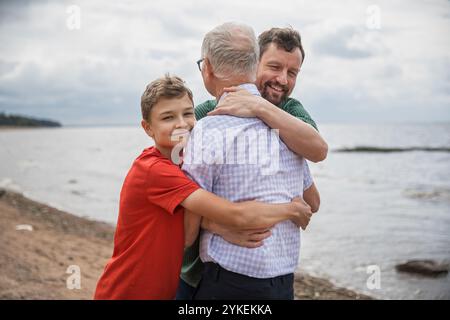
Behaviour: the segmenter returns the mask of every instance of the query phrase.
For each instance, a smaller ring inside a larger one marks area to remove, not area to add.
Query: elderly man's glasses
[[[201,71],[201,64],[204,60],[204,58],[203,58],[201,59],[200,59],[197,61],[196,62],[200,71]]]

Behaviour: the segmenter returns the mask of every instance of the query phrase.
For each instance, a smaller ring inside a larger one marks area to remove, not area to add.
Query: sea
[[[316,184],[321,194],[321,208],[313,216],[307,230],[302,232],[302,242],[300,252],[299,271],[328,279],[335,284],[382,299],[450,299],[450,274],[432,278],[397,272],[395,266],[408,260],[427,259],[450,264],[450,123],[402,124],[334,124],[320,124],[320,131],[330,147],[326,161],[309,164]],[[143,149],[154,144],[139,127],[117,126],[113,127],[74,127],[0,130],[0,187],[20,192],[30,198],[83,217],[115,224],[117,220],[119,196],[123,181],[133,161]]]

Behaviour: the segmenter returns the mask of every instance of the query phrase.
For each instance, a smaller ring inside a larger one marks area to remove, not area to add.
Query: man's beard
[[[284,85],[282,85],[276,81],[268,81],[264,83],[262,92],[261,93],[262,97],[270,102],[275,105],[278,105],[288,98],[289,90],[288,86]],[[279,92],[275,90],[274,91],[273,87],[281,88],[282,92]],[[276,92],[276,97],[273,96],[273,92]],[[270,91],[272,94],[269,93],[269,89]],[[269,88],[270,86],[273,88]]]

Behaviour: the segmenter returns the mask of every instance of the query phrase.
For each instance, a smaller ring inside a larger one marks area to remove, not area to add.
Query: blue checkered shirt
[[[311,187],[312,179],[306,161],[291,151],[265,123],[257,118],[243,118],[225,115],[206,117],[200,120],[191,132],[191,136],[185,149],[183,169],[189,177],[199,184],[203,189],[234,202],[254,200],[270,203],[289,203],[295,196],[302,196],[304,189]],[[218,235],[205,230],[201,231],[200,250],[200,257],[203,262],[215,262],[230,271],[256,278],[270,278],[295,272],[298,263],[300,250],[300,229],[290,221],[284,221],[272,227],[272,235],[264,241],[263,246],[251,249],[231,244]],[[254,95],[260,95],[254,84],[243,84],[244,88]]]

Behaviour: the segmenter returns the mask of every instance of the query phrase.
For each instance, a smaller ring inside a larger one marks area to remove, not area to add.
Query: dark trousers
[[[201,281],[194,296],[194,300],[223,300],[227,299],[246,300],[294,300],[294,295],[293,285],[294,281],[294,274],[289,274],[267,279],[260,279],[250,277],[223,269],[220,265],[209,262],[204,264],[204,269]]]
[[[176,293],[176,300],[193,300],[193,297],[196,291],[196,288],[191,286],[182,279],[180,277],[179,286]]]

